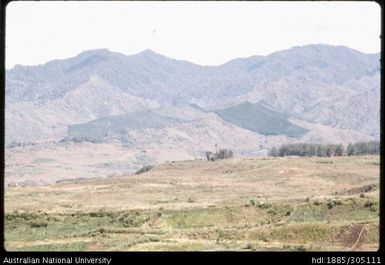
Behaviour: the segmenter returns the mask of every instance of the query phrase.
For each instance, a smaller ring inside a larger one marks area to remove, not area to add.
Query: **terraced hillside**
[[[212,162],[202,160],[172,161],[161,164],[144,174],[98,179],[74,180],[44,187],[8,187],[5,191],[5,246],[7,250],[57,250],[61,251],[76,250],[101,251],[120,250],[124,251],[139,250],[185,250],[190,251],[199,250],[282,250],[293,251],[316,250],[374,250],[378,249],[379,227],[379,156],[364,156],[359,157],[311,158],[288,157],[284,158],[237,158]]]

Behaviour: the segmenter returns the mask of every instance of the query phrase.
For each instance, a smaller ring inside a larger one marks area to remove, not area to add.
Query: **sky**
[[[342,45],[367,53],[380,52],[381,12],[380,6],[374,2],[236,2],[161,2],[143,1],[135,2],[125,1],[105,2],[75,1],[63,2],[17,1],[9,4],[6,8],[6,68],[10,70],[15,64],[30,65],[43,64],[51,60],[72,57],[86,50],[105,48],[128,55],[135,54],[147,49],[175,59],[185,60],[202,65],[219,65],[235,58],[269,54],[276,51],[308,44],[317,44]]]

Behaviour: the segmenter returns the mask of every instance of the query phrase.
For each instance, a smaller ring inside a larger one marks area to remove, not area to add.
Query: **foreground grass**
[[[160,166],[142,175],[108,179],[66,183],[38,188],[13,188],[5,190],[5,246],[7,250],[32,251],[134,251],[160,250],[175,251],[186,250],[190,251],[221,250],[227,251],[274,250],[300,251],[309,250],[377,250],[379,234],[378,227],[379,218],[378,187],[379,175],[378,156],[347,158],[309,158],[229,160],[216,162],[194,161],[171,162]]]

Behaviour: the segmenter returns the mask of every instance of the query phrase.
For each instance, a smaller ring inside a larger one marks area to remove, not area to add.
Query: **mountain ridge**
[[[322,52],[322,57],[329,53],[333,54],[342,49],[344,57],[346,53],[355,55],[355,67],[367,67],[366,72],[374,71],[379,65],[374,62],[368,64],[369,59],[362,59],[371,56],[349,48],[319,45],[308,45],[275,52],[265,56],[254,56],[235,59],[221,65],[205,67],[185,61],[172,59],[149,50],[128,56],[117,52],[112,52],[107,49],[101,49],[85,51],[73,57],[61,60],[55,60],[39,66],[18,67],[7,71],[7,88],[12,87],[14,89],[8,89],[7,93],[21,100],[34,100],[43,98],[26,96],[25,87],[20,96],[13,92],[18,86],[11,82],[16,78],[20,80],[18,84],[20,88],[21,76],[29,77],[31,83],[38,87],[48,82],[55,81],[49,85],[59,86],[58,95],[62,96],[65,92],[88,79],[90,75],[98,75],[113,84],[131,93],[135,90],[144,90],[143,85],[128,78],[122,78],[122,76],[131,76],[137,80],[144,79],[152,86],[159,86],[165,82],[168,87],[173,86],[167,80],[178,81],[167,72],[180,76],[185,83],[193,82],[198,78],[194,85],[199,89],[184,84],[182,91],[201,92],[206,87],[203,83],[214,83],[208,85],[219,86],[221,78],[231,83],[221,89],[221,92],[231,87],[243,87],[242,92],[249,90],[253,83],[259,82],[258,78],[264,81],[267,71],[271,72],[270,68],[275,68],[277,74],[272,77],[279,78],[287,74],[291,75],[301,70],[302,65],[308,66],[310,72],[315,66],[323,67],[322,62],[316,62],[320,57],[305,62],[304,57],[316,57],[318,52]],[[294,63],[288,64],[286,57],[295,57]],[[345,67],[347,63],[343,61],[336,66]],[[302,56],[300,52],[311,53],[311,55]],[[161,71],[159,69],[153,70],[161,66],[165,70]],[[153,76],[158,76],[152,85]],[[269,57],[273,59],[273,66],[269,61]],[[112,72],[107,70],[102,68],[111,68]],[[329,62],[334,57],[329,55]],[[283,61],[277,63],[276,58]],[[281,74],[276,70],[281,68]],[[145,71],[151,74],[144,75]],[[374,56],[379,58],[379,53]],[[39,95],[39,90],[34,92]]]
[[[97,48],[93,49],[85,50],[67,58],[61,59],[54,59],[42,64],[34,64],[30,65],[16,64],[11,68],[5,70],[8,71],[15,69],[13,68],[35,67],[44,66],[51,63],[56,62],[63,61],[80,56],[85,54],[94,53],[99,53],[99,52],[103,53],[108,52],[108,53],[117,54],[128,57],[143,54],[152,54],[165,57],[173,60],[180,61],[188,62],[192,64],[204,67],[216,67],[225,65],[234,61],[248,59],[267,57],[274,54],[283,52],[295,49],[307,47],[320,47],[341,48],[349,50],[357,53],[379,57],[381,53],[379,52],[370,53],[357,50],[349,47],[345,45],[336,45],[324,44],[318,43],[320,44],[310,44],[293,46],[290,48],[272,52],[265,55],[253,55],[241,57],[234,58],[222,63],[214,65],[207,65],[195,63],[189,61],[184,59],[177,59],[164,55],[153,50],[148,48],[136,53],[132,54],[126,54],[122,52],[113,51],[108,48]]]
[[[334,128],[353,130],[379,138],[379,104],[380,83],[379,53],[366,54],[344,46],[321,45],[317,44],[294,47],[262,56],[255,56],[234,59],[217,66],[202,66],[182,60],[173,59],[148,50],[129,56],[106,49],[88,50],[68,59],[56,60],[37,66],[16,66],[6,73],[6,142],[35,140],[53,137],[58,139],[57,128],[63,133],[66,127],[76,123],[88,122],[94,119],[164,106],[177,108],[194,104],[207,111],[234,106],[246,101],[254,103],[262,100],[274,110],[310,122]],[[365,112],[355,108],[356,103],[368,106]],[[31,136],[24,132],[25,123],[30,126]],[[48,128],[56,128],[55,132]],[[81,102],[87,102],[87,107]],[[47,117],[45,122],[41,117]]]

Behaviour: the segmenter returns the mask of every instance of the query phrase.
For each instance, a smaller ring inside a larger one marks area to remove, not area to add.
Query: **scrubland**
[[[169,161],[156,166],[149,171],[138,175],[65,181],[52,185],[37,187],[6,187],[5,192],[5,240],[4,247],[10,251],[265,251],[377,250],[379,241],[379,156],[359,156],[326,158],[310,157],[256,158],[233,158],[213,162],[201,160]]]

